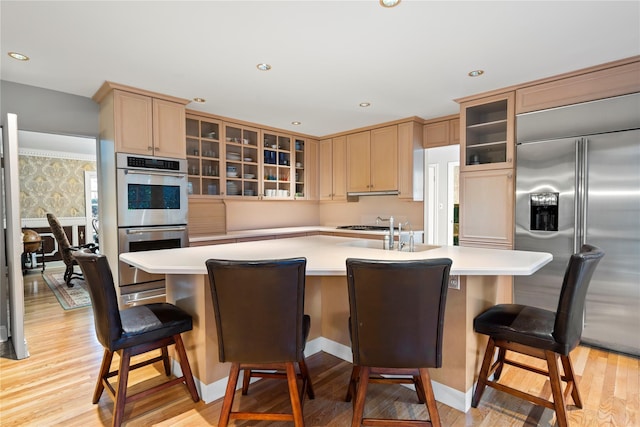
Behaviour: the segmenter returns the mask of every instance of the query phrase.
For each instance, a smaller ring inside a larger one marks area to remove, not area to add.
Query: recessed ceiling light
[[[17,60],[24,61],[28,61],[30,58],[27,56],[23,54],[16,52],[9,52],[8,55],[13,58]]]
[[[297,125],[295,126],[300,125],[303,124],[299,121],[292,121],[291,124],[293,125]]]
[[[206,99],[198,97],[193,98],[193,101],[199,103],[205,103],[206,101]]]
[[[266,63],[260,63],[256,65],[257,69],[261,70],[262,71],[268,71],[272,68],[271,65],[270,65]]]
[[[484,72],[484,71],[479,69],[478,70],[474,70],[469,72],[468,75],[471,77],[477,77],[485,73]]]
[[[365,108],[370,106],[372,104],[368,102],[362,102],[358,105],[361,107]]]
[[[394,7],[398,5],[400,2],[400,0],[380,0],[380,3],[383,7],[388,8]]]

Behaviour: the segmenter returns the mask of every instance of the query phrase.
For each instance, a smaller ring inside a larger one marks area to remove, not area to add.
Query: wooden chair
[[[245,261],[206,260],[217,329],[220,362],[232,362],[218,426],[227,426],[230,419],[281,421],[293,421],[296,426],[304,426],[302,402],[305,392],[313,399],[313,389],[303,353],[310,327],[310,317],[303,314],[306,258],[279,260]],[[243,369],[245,373],[243,395],[248,391],[249,377],[282,378],[287,379],[292,410],[291,414],[277,413],[260,413],[241,411],[231,411],[239,374]],[[302,380],[301,389],[297,383],[298,379]],[[266,370],[277,370],[277,372],[263,372]],[[298,366],[299,374],[295,373]]]
[[[472,402],[473,408],[478,406],[484,390],[488,386],[551,409],[556,412],[557,426],[568,427],[566,400],[569,394],[579,409],[582,405],[569,354],[579,343],[583,327],[583,315],[586,293],[594,271],[604,253],[599,248],[589,245],[584,245],[579,253],[572,255],[565,273],[559,300],[556,312],[519,304],[502,304],[494,306],[474,318],[474,331],[490,336],[488,342]],[[498,382],[505,364],[510,365],[549,377],[552,392],[553,402],[540,397]],[[542,369],[507,359],[507,350],[541,359],[547,361],[547,370]],[[492,364],[496,347],[499,353],[496,362]],[[560,374],[558,359],[562,363],[564,374]],[[562,381],[568,383],[562,392]],[[489,379],[492,374],[494,379]]]
[[[192,329],[192,319],[190,315],[172,304],[160,303],[136,306],[120,311],[118,305],[112,274],[105,256],[83,251],[77,251],[73,254],[84,274],[91,298],[97,337],[105,349],[92,403],[97,404],[106,386],[110,396],[115,402],[112,420],[112,426],[120,426],[123,420],[125,405],[177,384],[185,384],[194,402],[199,400],[189,363],[180,334]],[[175,343],[175,347],[183,375],[132,395],[127,395],[128,371],[162,360],[166,376],[170,376],[170,364],[167,347]],[[131,357],[157,349],[161,349],[161,355],[130,366]],[[114,352],[120,355],[119,370],[109,371]],[[109,378],[117,376],[116,389],[109,382]]]
[[[350,327],[354,368],[353,369],[346,400],[350,400],[355,392],[356,397],[351,427],[363,425],[380,426],[422,426],[426,425],[441,426],[428,369],[441,367],[442,361],[442,346],[444,315],[450,268],[452,263],[451,259],[439,259],[408,261],[381,261],[358,259],[346,259],[350,314]],[[369,382],[386,383],[410,383],[415,385],[418,401],[425,404],[431,421],[364,418],[365,399]],[[391,378],[381,377],[386,374],[399,376]]]
[[[70,281],[73,279],[83,279],[82,275],[75,272],[74,268],[77,264],[72,255],[73,252],[83,249],[89,249],[95,253],[98,249],[97,245],[91,243],[80,246],[72,246],[69,241],[61,225],[56,216],[52,213],[47,213],[46,216],[50,226],[51,231],[57,241],[61,256],[66,268],[64,275],[64,280],[68,287],[72,287],[75,285]]]

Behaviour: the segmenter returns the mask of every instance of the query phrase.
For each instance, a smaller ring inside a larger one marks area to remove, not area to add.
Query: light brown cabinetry
[[[295,179],[292,163],[295,164],[295,150],[293,141],[291,136],[268,131],[263,131],[263,194],[265,198],[293,198],[295,188],[292,188],[291,182],[292,178]]]
[[[246,125],[223,121],[215,116],[190,111],[186,118],[186,146],[185,151],[188,162],[189,185],[188,190],[190,195],[197,196],[266,198],[273,199],[317,199],[317,141],[302,137],[283,134]]]
[[[189,101],[143,91],[109,82],[105,82],[92,99],[100,104],[101,139],[106,140],[112,139],[116,152],[157,156],[173,158],[185,158],[185,106]]]
[[[399,124],[398,125],[398,198],[417,201],[423,200],[424,161],[422,124],[413,121]]]
[[[459,241],[461,246],[496,247],[507,249],[512,248],[514,227],[513,219],[514,193],[514,174],[512,169],[495,169],[497,170],[475,171],[460,173],[460,212]]]
[[[464,246],[491,247],[509,249],[513,248],[514,216],[514,124],[515,118],[514,105],[514,92],[499,94],[461,102],[461,131],[459,193],[459,245]]]
[[[220,143],[222,125],[220,121],[189,114],[186,118],[186,154],[188,165],[188,176],[189,182],[188,189],[189,195],[203,195],[220,196],[223,191],[221,172],[225,168],[221,159],[224,146]]]
[[[516,90],[516,114],[551,108],[631,93],[640,91],[640,61],[636,61],[596,70],[587,70],[579,74],[568,76],[562,78],[558,77],[540,82],[536,82]]]
[[[321,140],[319,143],[319,199],[324,200],[345,201],[347,197],[346,192],[346,136],[336,137],[336,138]]]
[[[347,193],[398,191],[398,129],[397,125],[347,135]]]
[[[512,168],[513,164],[515,130],[514,92],[504,93],[461,103],[461,128],[462,132],[460,140],[461,162],[460,171]]]
[[[295,138],[296,152],[295,176],[296,186],[295,199],[318,200],[319,196],[318,176],[319,172],[318,141],[311,139],[303,139]],[[300,165],[300,159],[303,159]]]
[[[258,197],[260,190],[259,186],[260,172],[259,168],[260,150],[259,146],[260,134],[260,129],[238,125],[234,123],[223,122],[224,134],[224,175],[225,185],[223,191],[223,195],[230,197],[238,196],[253,197]]]
[[[424,124],[423,131],[423,144],[424,148],[431,148],[449,145],[455,145],[460,143],[460,121],[458,117],[455,118],[433,121]]]
[[[185,130],[185,109],[184,105],[164,100],[152,98],[153,116],[153,155],[176,158],[184,158],[185,148],[184,142]]]

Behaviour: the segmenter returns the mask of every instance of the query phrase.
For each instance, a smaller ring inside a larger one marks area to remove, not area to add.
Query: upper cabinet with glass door
[[[268,131],[263,131],[262,143],[263,157],[262,180],[264,197],[268,199],[288,199],[293,198],[296,192],[296,174],[294,166],[296,162],[300,164],[300,169],[302,169],[304,158],[300,160],[296,160],[296,144],[291,136]],[[298,144],[298,148],[304,148],[304,144]]]
[[[208,195],[217,196],[221,195],[221,179],[220,175],[221,163],[221,151],[222,147],[220,143],[221,131],[222,126],[220,121],[192,115],[187,115],[186,122],[186,154],[188,165],[188,174],[189,178],[188,191],[190,195]]]
[[[514,144],[514,93],[510,92],[461,103],[461,170],[479,170],[513,168]]]
[[[259,136],[259,129],[242,126],[231,123],[224,123],[225,166],[225,192],[226,196],[240,196],[257,197],[259,194],[259,156],[260,151],[258,146]]]

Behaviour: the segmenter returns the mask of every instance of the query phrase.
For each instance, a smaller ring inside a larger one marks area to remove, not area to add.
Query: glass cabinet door
[[[259,177],[258,179],[259,151],[258,142],[259,130],[251,128],[225,123],[225,188],[227,196],[240,196],[257,197],[259,194]]]
[[[513,168],[514,124],[514,93],[510,93],[481,99],[462,104],[461,116],[463,132],[461,136],[462,170],[474,170],[504,168]]]
[[[294,138],[295,162],[294,164],[295,168],[294,178],[293,182],[295,183],[295,191],[294,198],[305,198],[305,140],[298,138]]]
[[[221,194],[220,171],[221,164],[220,159],[221,148],[220,139],[221,123],[219,121],[211,120],[196,116],[188,115],[186,121],[186,139],[188,170],[188,191],[190,195],[207,195],[218,196]]]
[[[263,131],[262,155],[263,159],[262,177],[263,185],[263,194],[265,198],[293,198],[296,188],[292,186],[292,179],[296,179],[293,167],[295,163],[295,145],[292,141],[291,136]]]

